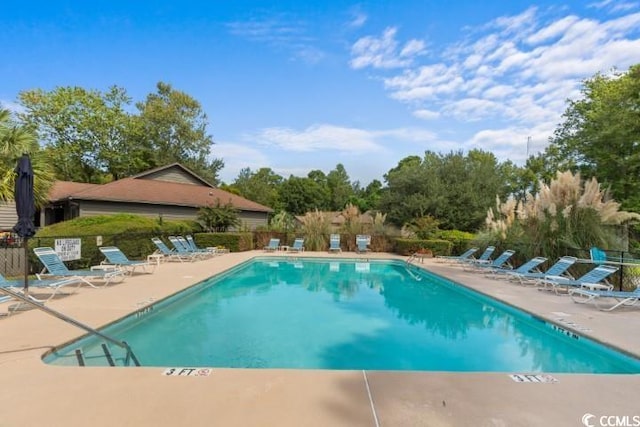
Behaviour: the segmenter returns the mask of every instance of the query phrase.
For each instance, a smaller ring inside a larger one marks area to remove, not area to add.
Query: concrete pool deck
[[[602,416],[629,417],[640,416],[637,393],[640,388],[640,375],[551,374],[557,383],[517,383],[506,373],[477,373],[299,370],[214,369],[210,376],[163,376],[163,368],[79,368],[45,365],[40,358],[50,349],[82,335],[83,331],[34,309],[0,319],[0,427],[29,426],[419,426],[581,426],[584,414],[592,414],[591,424],[598,427]],[[492,279],[432,260],[427,260],[419,266],[554,322],[565,328],[640,356],[640,307],[624,308],[610,313],[599,311],[591,305],[574,304],[570,298]],[[253,257],[265,255],[287,257],[292,254],[255,251],[229,254],[195,263],[162,263],[154,274],[129,277],[122,283],[99,289],[80,288],[76,294],[48,302],[49,306],[94,327],[100,327],[128,314],[150,299],[158,300]],[[348,258],[402,258],[387,254],[333,254],[307,252],[294,255]],[[11,302],[0,305],[3,312]]]

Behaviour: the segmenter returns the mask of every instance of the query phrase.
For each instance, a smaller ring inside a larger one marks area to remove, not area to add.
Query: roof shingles
[[[103,185],[74,183],[63,181],[56,182],[50,194],[50,200],[55,201],[69,198],[73,199],[156,204],[198,207],[210,205],[215,205],[218,200],[223,205],[230,202],[237,209],[248,211],[271,212],[271,208],[219,189],[210,187],[130,177],[111,182]]]

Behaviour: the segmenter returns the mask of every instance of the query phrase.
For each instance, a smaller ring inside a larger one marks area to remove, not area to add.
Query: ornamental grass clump
[[[583,182],[578,174],[567,172],[557,172],[556,178],[548,184],[540,183],[540,191],[534,195],[527,193],[524,200],[517,201],[512,197],[503,202],[497,199],[495,208],[489,208],[486,219],[486,229],[478,239],[486,243],[490,242],[516,249],[526,257],[541,255],[553,260],[565,254],[566,248],[587,249],[592,246],[608,249],[620,249],[620,239],[617,234],[615,226],[640,219],[638,214],[619,210],[620,204],[611,199],[607,191],[602,189],[595,178]]]
[[[326,250],[328,246],[327,238],[331,231],[330,218],[324,213],[317,210],[306,213],[304,217],[302,217],[302,231],[305,237],[304,245],[307,250],[314,251]]]

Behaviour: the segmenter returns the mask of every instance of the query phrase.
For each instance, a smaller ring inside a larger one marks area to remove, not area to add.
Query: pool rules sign
[[[68,238],[66,239],[55,239],[55,252],[57,253],[61,260],[66,261],[77,260],[81,259],[81,238]]]

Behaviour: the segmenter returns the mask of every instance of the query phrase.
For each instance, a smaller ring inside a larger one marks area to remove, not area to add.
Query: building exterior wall
[[[173,168],[164,169],[144,176],[140,179],[148,179],[160,181],[177,182],[177,183],[197,185],[203,185],[203,183],[191,175],[186,173],[181,169],[177,167],[171,167]]]
[[[268,224],[268,213],[264,212],[241,211],[239,215],[239,220],[240,218],[242,228],[247,228],[250,230],[254,230],[258,227],[266,227]]]
[[[14,201],[6,202],[0,202],[0,231],[7,231],[11,230],[18,220]]]
[[[139,203],[119,202],[93,201],[85,201],[75,200],[79,205],[79,216],[84,217],[88,216],[109,215],[119,213],[128,213],[157,218],[161,215],[163,219],[172,220],[192,220],[196,219],[197,213],[197,209],[191,207],[159,205]]]
[[[145,204],[141,203],[108,202],[98,201],[83,201],[75,200],[79,205],[79,215],[82,217],[86,216],[107,215],[119,213],[128,213],[157,218],[161,215],[164,220],[197,220],[198,208],[178,206]],[[252,230],[259,226],[266,226],[268,223],[268,214],[264,212],[240,211],[239,216],[242,225]]]

